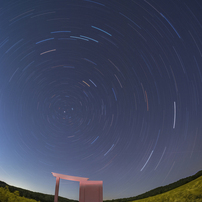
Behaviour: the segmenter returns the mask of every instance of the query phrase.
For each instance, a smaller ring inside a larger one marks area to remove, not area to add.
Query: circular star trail
[[[202,3],[198,0],[173,0],[167,1],[153,0],[105,1],[78,0],[40,1],[11,0],[3,2],[0,8],[0,135],[0,179],[8,183],[35,191],[54,194],[55,179],[50,172],[90,178],[90,180],[102,180],[104,187],[104,199],[132,197],[154,188],[168,184],[193,174],[202,168],[201,132],[202,110],[202,43],[201,39],[202,27]],[[70,198],[78,199],[78,186],[67,182],[61,182],[62,189],[60,195]]]

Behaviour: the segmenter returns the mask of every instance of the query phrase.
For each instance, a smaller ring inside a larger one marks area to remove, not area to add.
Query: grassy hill
[[[142,194],[134,197],[119,199],[112,200],[114,202],[128,202],[135,201],[135,202],[141,199],[144,199],[150,197],[155,196],[168,192],[186,184],[189,183],[202,176],[202,170],[198,172],[195,175],[191,176],[181,179],[178,181],[165,186],[159,187]],[[108,200],[104,202],[110,202],[111,200]]]
[[[12,186],[9,185],[4,182],[0,181],[0,202],[7,202],[7,201],[11,202],[14,197],[18,197],[16,198],[15,198],[14,202],[22,202],[20,201],[27,202],[34,202],[38,201],[43,202],[53,202],[54,200],[54,195],[51,195],[40,193],[27,190]],[[58,199],[59,202],[77,202],[79,201],[69,199],[62,197],[59,196]],[[6,196],[6,195],[8,196],[10,200],[2,200],[1,197],[1,195],[3,199],[3,195]],[[26,199],[31,199],[29,200],[24,200]],[[35,200],[30,200],[33,199]],[[25,198],[22,198],[23,197]]]
[[[0,202],[37,202],[36,200],[32,199],[28,199],[24,197],[19,196],[19,192],[17,191],[16,191],[13,193],[9,191],[8,186],[4,187],[0,187]]]
[[[131,201],[138,202],[180,202],[189,202],[187,201],[194,202],[202,202],[202,171],[199,171],[194,175],[180,180],[171,184],[161,187],[152,190],[140,195],[134,197],[119,199],[111,200],[107,200],[104,202],[133,202]],[[9,202],[13,201],[34,202],[38,201],[43,202],[54,202],[54,196],[31,191],[12,186],[0,181],[0,202],[9,201]],[[72,200],[61,197],[59,197],[59,202],[77,202],[76,200]],[[11,198],[8,200],[3,200],[2,196],[8,196]]]
[[[137,202],[202,202],[202,176],[186,184],[172,190],[165,193],[154,196],[148,198],[137,200],[134,201]]]

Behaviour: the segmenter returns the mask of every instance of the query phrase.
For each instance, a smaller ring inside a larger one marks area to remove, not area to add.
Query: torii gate
[[[78,181],[80,182],[79,195],[79,202],[103,202],[103,181],[88,181],[89,178],[78,177],[55,173],[52,172],[52,175],[57,178],[56,179],[55,193],[54,202],[58,202],[59,185],[60,179],[62,179],[74,181]]]

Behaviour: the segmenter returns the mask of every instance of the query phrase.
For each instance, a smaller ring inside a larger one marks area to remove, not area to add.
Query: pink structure
[[[52,174],[55,178],[56,176],[56,182],[55,193],[54,202],[58,202],[59,186],[60,179],[70,180],[72,181],[76,181],[80,182],[79,195],[79,202],[103,202],[103,182],[101,181],[88,181],[89,178],[78,177],[66,175],[55,173],[52,172]]]
[[[80,187],[79,198],[79,202],[103,202],[103,182],[101,181],[80,181]]]

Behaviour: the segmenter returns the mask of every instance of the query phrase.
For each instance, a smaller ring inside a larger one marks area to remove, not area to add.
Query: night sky
[[[131,197],[161,186],[171,183],[194,174],[202,169],[202,0],[196,0],[48,0],[2,0],[0,6],[0,180],[12,185],[43,193],[54,194],[55,190],[55,179],[50,172],[89,178],[91,180],[103,180],[104,199]],[[79,182],[61,180],[59,195],[77,200],[79,196]]]

